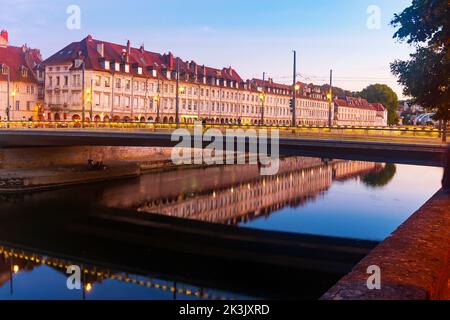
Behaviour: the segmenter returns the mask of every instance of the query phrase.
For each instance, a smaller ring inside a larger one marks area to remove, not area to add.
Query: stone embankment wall
[[[23,169],[48,168],[71,165],[86,164],[88,159],[105,162],[110,161],[152,161],[170,159],[171,148],[149,147],[97,147],[87,146],[85,147],[47,147],[25,148],[0,148],[0,169]]]

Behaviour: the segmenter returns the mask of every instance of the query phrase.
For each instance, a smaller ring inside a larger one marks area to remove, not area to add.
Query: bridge
[[[430,143],[419,143],[372,141],[358,141],[339,139],[317,139],[280,136],[279,141],[280,155],[291,156],[304,156],[378,162],[385,162],[431,166],[445,166],[447,157],[450,149],[448,144]],[[0,148],[35,147],[46,147],[51,146],[55,147],[72,146],[129,146],[158,147],[174,147],[179,141],[172,141],[170,133],[155,132],[96,130],[55,130],[41,129],[23,130],[19,129],[9,130],[0,130]],[[209,144],[198,140],[195,136],[191,136],[192,145],[197,142],[205,146]],[[249,142],[247,138],[246,143],[247,151]],[[224,150],[226,150],[226,144],[224,140]]]

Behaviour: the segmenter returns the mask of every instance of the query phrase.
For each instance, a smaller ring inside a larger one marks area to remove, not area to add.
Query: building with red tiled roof
[[[42,60],[39,49],[32,49],[25,45],[18,47],[10,45],[7,31],[4,30],[0,32],[0,120],[10,119],[11,120],[18,120],[39,119],[40,112],[43,104],[43,90],[44,72],[41,65]],[[9,79],[9,93],[8,90],[8,77]]]
[[[366,99],[351,97],[339,97],[334,99],[335,111],[335,124],[340,125],[374,126],[387,126],[387,110],[381,103],[369,103]]]
[[[89,36],[79,42],[71,43],[44,61],[46,75],[45,90],[45,104],[49,120],[80,120],[83,116],[89,121],[107,121],[111,120],[132,121],[149,121],[174,122],[176,101],[176,77],[178,68],[180,84],[179,101],[180,122],[187,122],[205,119],[220,123],[260,123],[263,119],[262,106],[259,92],[251,81],[244,81],[233,67],[216,68],[199,64],[192,60],[185,60],[170,53],[161,54],[148,51],[142,46],[134,49],[129,41],[123,45],[97,40]],[[272,83],[266,94],[265,114],[268,118],[263,121],[272,124],[288,124],[290,117],[289,103],[291,94],[289,86]]]
[[[176,82],[177,74],[179,78],[179,122],[192,122],[196,120],[205,120],[216,123],[229,123],[283,125],[291,125],[292,113],[290,105],[294,86],[276,83],[271,79],[264,81],[260,79],[243,80],[233,67],[211,67],[175,56],[170,52],[162,54],[146,50],[143,45],[138,48],[133,47],[129,41],[122,45],[94,39],[91,35],[78,42],[74,42],[60,50],[44,61],[45,71],[45,107],[47,120],[70,120],[79,121],[84,117],[86,121],[146,121],[175,122],[177,101]],[[299,83],[299,89],[296,93],[296,124],[328,125],[330,103],[322,89],[312,84]],[[362,119],[356,123],[365,123],[373,125],[371,115],[366,115],[364,110],[372,110],[365,102],[344,98],[342,104],[338,98],[331,110],[331,119],[337,119],[341,122],[353,123],[335,116],[336,111],[357,111],[350,119]]]

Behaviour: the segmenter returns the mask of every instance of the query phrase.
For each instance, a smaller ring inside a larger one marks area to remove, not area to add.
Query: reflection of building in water
[[[217,223],[236,224],[241,221],[255,218],[261,215],[267,215],[286,206],[299,206],[320,195],[330,187],[334,179],[343,180],[378,170],[383,165],[373,163],[357,161],[335,161],[327,162],[306,160],[308,158],[287,158],[282,166],[282,173],[274,176],[259,176],[249,181],[242,181],[236,184],[212,190],[206,190],[200,193],[185,194],[180,196],[152,199],[140,205],[137,209],[141,212],[156,213],[175,217],[192,219]]]
[[[142,276],[121,272],[114,271],[106,268],[83,264],[59,258],[51,257],[16,249],[0,246],[0,288],[10,282],[10,289],[12,294],[14,293],[13,282],[15,275],[25,272],[33,272],[37,267],[46,266],[51,268],[58,273],[68,277],[66,271],[69,266],[76,265],[82,266],[82,281],[84,290],[86,294],[93,290],[107,280],[112,280],[169,293],[174,299],[192,296],[201,299],[229,299],[233,297],[225,295],[219,291],[206,289],[183,283],[163,280],[146,275]]]
[[[367,162],[357,161],[338,161],[333,167],[333,180],[342,181],[358,177],[365,174],[379,172],[384,166],[384,165]]]

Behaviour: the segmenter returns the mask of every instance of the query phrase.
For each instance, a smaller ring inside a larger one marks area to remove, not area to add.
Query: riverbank
[[[440,300],[450,299],[449,289],[450,267],[450,195],[441,190],[424,205],[404,223],[389,237],[378,246],[367,256],[347,275],[342,279],[321,298],[325,300]],[[367,271],[370,266],[379,266],[381,271],[381,290],[368,290],[367,281],[370,275]]]

